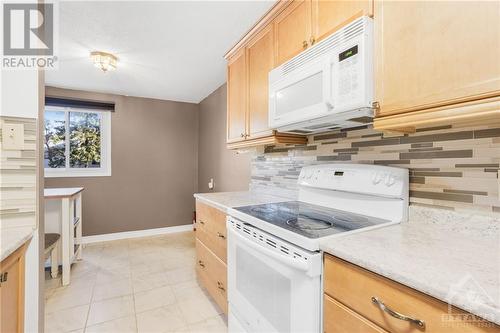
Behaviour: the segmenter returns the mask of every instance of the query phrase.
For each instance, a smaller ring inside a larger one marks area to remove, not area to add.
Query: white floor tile
[[[109,321],[134,314],[134,302],[132,296],[123,296],[115,298],[92,303],[90,307],[89,317],[87,322],[87,326],[91,326],[100,323],[104,322]]]
[[[83,260],[73,264],[71,284],[65,288],[60,285],[60,278],[52,280],[46,273],[46,332],[69,333],[84,333],[105,332],[113,333],[132,332],[193,332],[199,333],[212,332],[227,332],[227,324],[219,315],[221,311],[210,298],[202,286],[196,281],[195,268],[194,232],[185,233],[85,245]]]
[[[172,304],[176,302],[176,299],[172,290],[170,286],[164,286],[162,287],[134,294],[135,304],[135,309],[137,313],[156,308]]]
[[[156,273],[149,273],[138,276],[133,275],[132,281],[134,293],[137,293],[157,288],[168,285],[169,282],[164,272],[158,272]]]
[[[168,306],[162,307],[140,313],[137,314],[137,324],[139,333],[168,332],[177,332],[187,329],[187,324],[183,318],[180,310],[176,304]]]
[[[136,319],[134,315],[125,317],[105,322],[87,327],[85,331],[87,333],[136,333],[137,331]]]
[[[84,305],[46,314],[45,319],[45,333],[57,333],[68,332],[84,328],[86,322],[89,309],[89,305]]]
[[[194,266],[192,267],[188,267],[170,270],[166,272],[166,276],[170,284],[177,284],[182,282],[191,281],[195,279],[196,277],[195,268]]]
[[[189,300],[179,302],[178,304],[185,319],[189,324],[193,324],[210,318],[215,317],[221,314],[221,310],[213,303],[209,299],[205,298],[201,298],[199,299],[187,299]]]
[[[133,293],[132,284],[132,280],[129,278],[124,279],[109,283],[96,285],[94,288],[92,300],[94,302],[112,298],[120,296],[130,295]]]

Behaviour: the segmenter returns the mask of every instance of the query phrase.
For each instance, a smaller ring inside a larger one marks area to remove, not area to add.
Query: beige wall
[[[250,165],[251,153],[239,154],[226,148],[226,99],[227,93],[226,84],[224,84],[207,97],[199,104],[200,108],[199,115],[199,129],[198,188],[199,192],[210,192],[207,185],[211,177],[215,182],[214,192],[228,191],[248,190],[248,186],[250,181]]]
[[[197,191],[198,153],[198,105],[194,104],[133,97],[94,93],[46,87],[46,96],[68,97],[100,101],[112,101],[116,103],[116,111],[112,115],[112,177],[45,178],[45,187],[66,187],[81,186],[85,187],[83,198],[84,235],[91,235],[165,227],[191,223],[194,206],[193,193]]]

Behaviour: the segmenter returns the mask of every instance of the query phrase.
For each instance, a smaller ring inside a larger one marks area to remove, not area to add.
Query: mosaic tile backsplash
[[[22,148],[17,150],[4,150],[2,144],[3,134],[0,126],[0,228],[6,228],[24,226],[36,227],[36,219],[37,177],[37,172],[36,165],[37,161],[36,146],[37,121],[35,119],[8,117],[0,117],[0,125],[4,123],[11,124],[22,124],[24,127],[24,144]]]
[[[252,160],[252,174],[250,188],[254,190],[281,191],[292,193],[297,191],[297,179],[302,166],[327,163],[353,163],[376,164],[409,168],[410,172],[410,203],[457,210],[479,210],[491,212],[500,212],[499,184],[498,175],[500,168],[500,128],[486,126],[470,128],[457,128],[446,126],[423,128],[410,135],[398,134],[383,134],[368,126],[311,136],[307,145],[295,146],[267,146],[262,154],[256,154]]]

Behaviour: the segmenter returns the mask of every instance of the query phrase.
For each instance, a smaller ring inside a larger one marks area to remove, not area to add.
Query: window
[[[44,123],[45,127],[44,138],[44,157],[45,177],[74,177],[97,176],[111,176],[110,123],[110,112],[67,107],[46,106]]]

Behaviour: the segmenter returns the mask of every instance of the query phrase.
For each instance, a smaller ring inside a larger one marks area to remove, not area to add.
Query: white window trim
[[[68,118],[69,112],[99,112],[101,115],[101,168],[44,168],[44,176],[48,178],[80,177],[98,177],[111,176],[111,111],[105,111],[65,107],[60,107],[46,106],[44,111],[61,111],[65,112],[66,122],[65,120],[66,130],[66,134],[65,138],[67,147],[69,148],[69,125]],[[66,149],[66,161],[69,161],[69,149]]]

